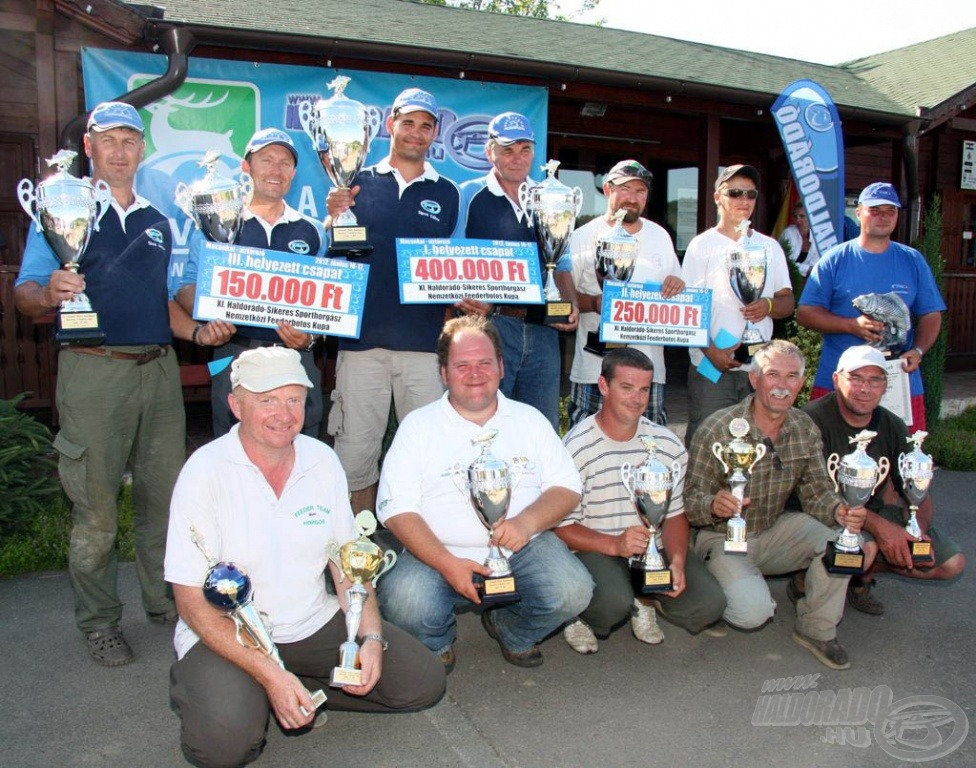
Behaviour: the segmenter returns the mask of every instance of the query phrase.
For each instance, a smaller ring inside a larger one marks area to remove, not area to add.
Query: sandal
[[[98,630],[86,634],[89,652],[93,659],[104,666],[112,667],[124,665],[132,661],[134,656],[131,648],[126,641],[119,626]]]

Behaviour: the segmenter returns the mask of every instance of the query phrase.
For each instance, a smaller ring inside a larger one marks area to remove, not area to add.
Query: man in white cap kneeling
[[[330,539],[342,544],[357,538],[345,476],[337,457],[327,445],[301,434],[307,391],[313,387],[294,349],[265,347],[243,352],[232,364],[230,406],[238,422],[229,433],[200,448],[187,462],[179,476],[172,498],[164,576],[172,585],[180,618],[175,635],[177,658],[171,669],[171,701],[182,722],[181,744],[186,758],[195,765],[242,765],[260,756],[271,710],[282,728],[290,730],[323,723],[308,692],[327,688],[340,646],[346,639],[345,612],[350,579],[343,579],[328,559]],[[438,659],[408,634],[381,620],[372,586],[367,583],[359,636],[362,683],[329,690],[329,709],[374,712],[414,711],[434,705],[445,692],[445,676]],[[191,528],[215,560],[234,563],[250,577],[254,607],[266,620],[284,667],[276,659],[237,641],[234,624],[205,598],[202,588],[211,564],[191,538]],[[338,595],[327,594],[324,572],[329,565]]]

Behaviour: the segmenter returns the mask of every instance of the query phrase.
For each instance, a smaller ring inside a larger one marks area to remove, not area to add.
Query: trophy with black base
[[[606,279],[624,283],[631,279],[636,265],[639,247],[638,240],[623,227],[623,221],[627,211],[621,208],[613,216],[615,224],[611,230],[597,239],[595,247],[594,264],[595,272],[601,289]],[[611,349],[624,347],[625,344],[600,342],[598,331],[588,332],[584,350],[602,357]]]
[[[932,456],[922,452],[922,444],[927,435],[926,431],[918,431],[906,439],[914,448],[907,454],[903,453],[898,456],[898,469],[903,482],[903,492],[909,502],[910,519],[904,529],[916,540],[910,543],[911,556],[914,566],[921,568],[930,568],[936,563],[931,543],[925,540],[917,520],[918,509],[928,494],[934,474],[934,464]]]
[[[727,257],[727,265],[731,289],[744,307],[759,299],[764,289],[767,275],[769,259],[768,246],[764,243],[753,241],[748,234],[751,222],[747,220],[740,223],[736,228],[740,235],[738,242],[730,248]],[[739,362],[748,363],[754,354],[765,341],[759,329],[747,320],[739,345],[735,352],[735,357]]]

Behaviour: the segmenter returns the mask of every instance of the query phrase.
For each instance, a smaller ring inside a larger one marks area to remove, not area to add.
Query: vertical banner
[[[809,80],[798,80],[787,86],[774,103],[772,111],[790,166],[795,185],[806,210],[813,238],[820,254],[844,240],[845,189],[844,184],[844,150],[841,124],[835,105],[826,90],[817,83]]]

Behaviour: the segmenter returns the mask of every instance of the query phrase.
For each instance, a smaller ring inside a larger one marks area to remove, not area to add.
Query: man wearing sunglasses
[[[703,419],[715,411],[738,403],[752,391],[749,380],[751,358],[748,346],[740,342],[747,322],[757,327],[765,342],[772,338],[773,320],[790,316],[794,308],[794,299],[784,252],[777,241],[750,228],[744,236],[740,231],[742,224],[753,219],[759,192],[760,176],[757,169],[748,165],[732,165],[720,173],[715,183],[714,200],[719,214],[716,226],[698,235],[690,242],[683,261],[682,276],[687,286],[712,289],[712,309],[708,348],[688,350],[691,361],[688,378],[689,402],[689,421],[685,436],[686,446]],[[744,306],[732,289],[729,276],[728,255],[745,236],[751,244],[765,247],[768,262],[764,287],[760,298]]]
[[[897,225],[900,202],[897,191],[890,183],[876,182],[867,186],[860,194],[856,213],[861,229],[859,237],[841,244],[826,252],[811,272],[800,299],[797,322],[824,335],[823,348],[814,384],[812,399],[821,397],[834,388],[832,374],[842,353],[849,347],[865,343],[876,345],[881,343],[884,324],[861,313],[852,303],[852,299],[862,294],[895,292],[901,296],[911,313],[913,320],[904,351],[900,353],[904,370],[909,376],[911,399],[912,431],[925,429],[924,391],[919,366],[923,356],[937,340],[946,306],[925,258],[919,251],[892,241],[891,236]]]
[[[950,579],[962,574],[966,559],[958,545],[933,525],[933,504],[930,496],[923,501],[918,512],[918,520],[925,540],[932,542],[934,566],[926,569],[913,566],[909,545],[914,539],[905,530],[908,513],[900,475],[897,470],[899,454],[909,452],[908,431],[903,421],[879,404],[888,386],[884,355],[870,344],[849,347],[841,356],[832,377],[835,390],[803,408],[821,430],[825,457],[835,453],[842,456],[851,451],[850,437],[865,429],[878,433],[866,450],[876,461],[885,455],[891,464],[891,471],[887,480],[865,505],[868,511],[864,527],[875,539],[879,548],[879,558],[874,570],[889,570],[903,576],[922,579]],[[847,599],[852,608],[868,614],[881,615],[885,606],[870,593],[875,582],[869,573],[861,578],[852,578]]]

